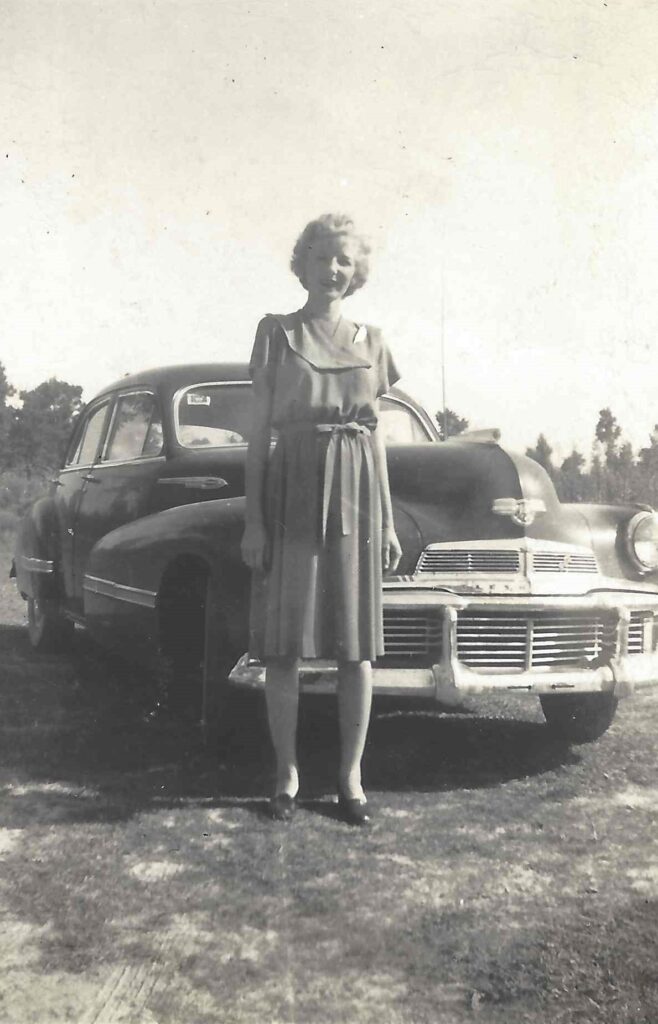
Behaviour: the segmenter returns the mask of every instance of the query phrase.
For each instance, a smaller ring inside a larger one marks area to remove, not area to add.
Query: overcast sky
[[[588,453],[599,408],[610,405],[635,446],[645,443],[658,415],[658,3],[635,0],[376,0],[193,0],[0,0],[0,157],[0,228],[5,258],[0,276],[0,357],[15,385],[26,389],[53,375],[84,386],[85,397],[123,373],[165,362],[247,358],[259,316],[297,308],[305,296],[288,270],[289,250],[306,220],[330,209],[350,211],[375,242],[371,280],[345,311],[384,327],[408,388],[435,412],[441,401],[441,306],[444,296],[447,403],[479,427],[498,425],[510,446],[524,449],[542,430],[564,456],[574,443]]]

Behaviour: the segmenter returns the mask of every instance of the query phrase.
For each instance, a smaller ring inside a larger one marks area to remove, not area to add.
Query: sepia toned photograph
[[[4,251],[0,292],[0,1024],[658,1024],[658,400],[658,73],[658,4],[653,0],[351,0],[0,0],[0,228]]]

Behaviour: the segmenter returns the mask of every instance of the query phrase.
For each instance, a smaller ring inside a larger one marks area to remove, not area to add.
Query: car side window
[[[133,459],[158,456],[162,452],[163,444],[163,434],[161,418],[153,394],[145,392],[137,392],[123,395],[118,398],[109,438],[103,458],[104,462],[124,461]]]
[[[399,402],[386,398],[382,398],[380,408],[380,430],[382,427],[386,445],[427,443],[432,440],[429,436],[427,431],[412,408]]]
[[[91,465],[95,460],[104,431],[110,403],[106,401],[87,412],[66,461],[66,466],[73,466],[78,465],[82,466]]]
[[[186,389],[177,403],[177,433],[179,441],[188,448],[218,447],[247,444],[249,438],[252,414],[252,391],[250,385],[237,383],[228,385],[210,383]]]

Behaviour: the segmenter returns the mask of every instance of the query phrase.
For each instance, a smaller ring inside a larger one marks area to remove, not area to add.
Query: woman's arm
[[[264,501],[265,481],[271,437],[272,392],[263,374],[258,373],[253,382],[253,398],[254,414],[252,431],[247,454],[245,474],[246,511],[245,528],[241,548],[243,560],[252,570],[261,571],[266,567],[268,557],[264,513]]]
[[[383,433],[380,427],[376,427],[373,435],[375,460],[380,493],[382,513],[382,567],[385,572],[394,572],[398,565],[401,557],[402,551],[395,532],[386,454]]]

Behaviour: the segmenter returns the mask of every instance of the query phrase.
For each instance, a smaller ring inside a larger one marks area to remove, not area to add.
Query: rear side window
[[[178,439],[183,446],[191,448],[218,447],[247,444],[251,429],[253,395],[251,385],[237,383],[229,385],[210,383],[189,388],[179,397],[176,413],[176,427]]]
[[[153,394],[144,392],[137,392],[118,397],[114,417],[103,461],[123,461],[159,455],[162,451],[163,443],[162,422]]]
[[[74,447],[69,453],[66,462],[67,466],[79,465],[83,466],[90,465],[94,462],[104,431],[110,402],[106,402],[91,410],[86,414],[76,438],[73,443]]]

